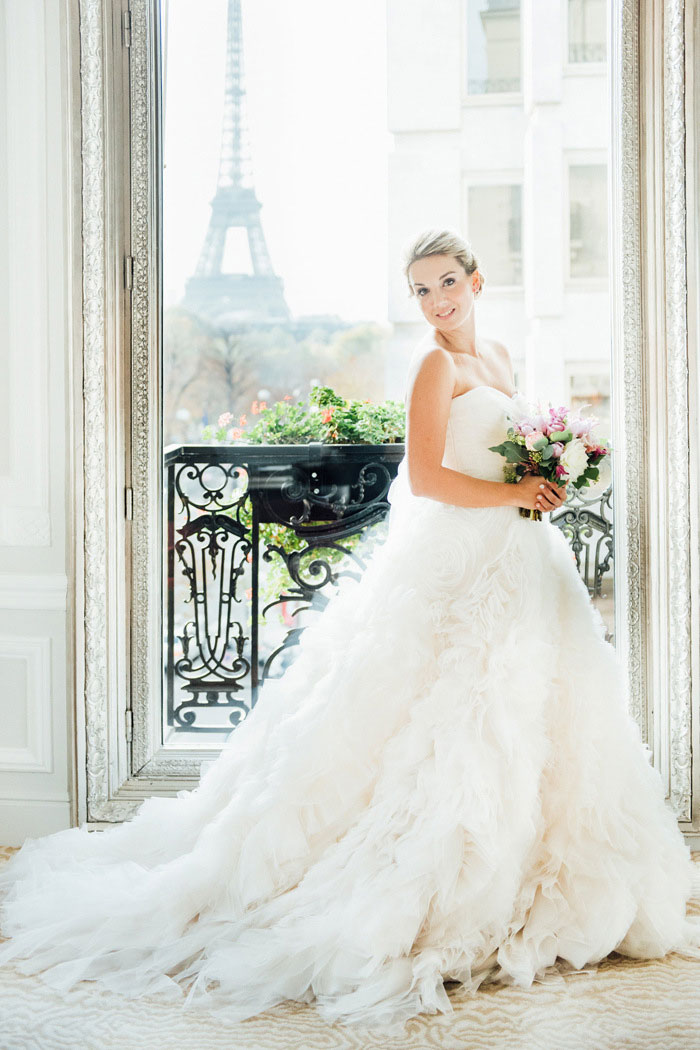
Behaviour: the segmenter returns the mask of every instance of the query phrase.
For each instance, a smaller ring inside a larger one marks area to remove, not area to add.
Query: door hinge
[[[133,520],[133,490],[130,486],[125,489],[125,518],[130,521]]]
[[[131,11],[128,9],[123,12],[122,26],[123,36],[123,46],[130,49],[132,36],[131,35]]]
[[[133,284],[134,258],[130,255],[126,255],[124,261],[124,285],[127,290],[132,290]]]
[[[133,725],[132,710],[128,707],[125,711],[125,726],[126,742],[132,742],[133,734]]]

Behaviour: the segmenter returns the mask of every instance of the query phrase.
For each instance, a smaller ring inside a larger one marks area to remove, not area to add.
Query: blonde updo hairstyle
[[[454,257],[460,264],[468,275],[478,272],[479,278],[479,286],[476,297],[482,293],[485,280],[485,276],[469,243],[458,232],[451,230],[429,230],[422,233],[410,246],[405,253],[404,272],[409,288],[409,296],[415,295],[409,274],[410,267],[418,260],[435,255],[446,255]]]

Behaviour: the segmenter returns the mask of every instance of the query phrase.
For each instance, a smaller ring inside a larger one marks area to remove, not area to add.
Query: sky
[[[387,320],[387,158],[393,141],[386,128],[386,50],[385,5],[377,0],[242,0],[245,80],[253,185],[262,207],[261,220],[273,267],[284,282],[285,297],[293,315],[336,314],[347,320]],[[166,0],[164,119],[164,295],[166,307],[179,302],[186,279],[193,273],[205,236],[218,173],[224,88],[227,0]],[[238,260],[248,261],[233,245],[228,257],[234,269]]]

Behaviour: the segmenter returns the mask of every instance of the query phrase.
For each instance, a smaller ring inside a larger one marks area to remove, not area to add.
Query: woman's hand
[[[560,486],[540,476],[527,474],[514,487],[515,505],[530,510],[539,510],[543,512],[549,512],[561,506],[567,495],[567,485]]]

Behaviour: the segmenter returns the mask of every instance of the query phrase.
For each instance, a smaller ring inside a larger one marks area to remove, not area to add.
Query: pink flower
[[[239,428],[232,428],[228,433],[228,439],[233,441],[241,439],[242,434],[242,430]]]
[[[586,419],[572,419],[569,424],[569,427],[574,437],[583,437],[589,435],[592,425],[592,420]]]
[[[559,458],[564,450],[564,443],[556,441],[552,445],[552,456],[555,458]]]
[[[527,448],[531,451],[534,450],[534,444],[545,436],[541,429],[533,430],[526,435],[526,439],[525,443]]]
[[[321,418],[323,423],[327,423],[331,422],[333,415],[334,411],[334,407],[328,407],[321,410]]]
[[[557,477],[568,476],[568,473],[564,467],[560,464],[558,464],[555,469],[555,473]]]
[[[219,427],[224,427],[228,426],[232,423],[233,419],[233,415],[229,412],[225,412],[220,415],[218,419],[218,423]]]
[[[533,431],[534,428],[530,424],[525,422],[517,425],[516,429],[521,435],[526,436]]]
[[[259,402],[256,400],[252,402],[251,406],[251,410],[253,414],[258,414],[260,410],[259,407]]]
[[[242,414],[239,419],[239,423],[241,426],[245,426],[247,422],[246,414]]]

